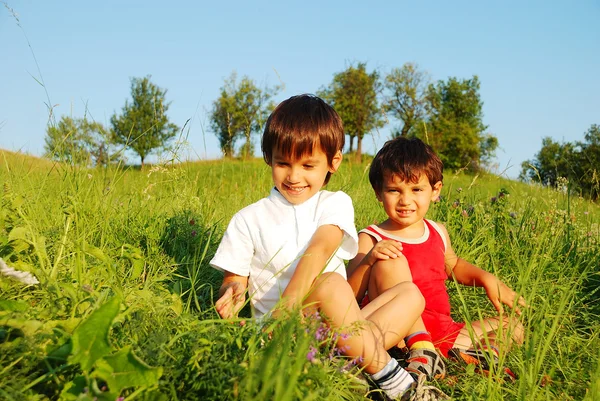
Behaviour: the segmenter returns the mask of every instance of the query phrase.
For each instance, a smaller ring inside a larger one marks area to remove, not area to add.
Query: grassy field
[[[132,169],[82,169],[0,150],[1,207],[0,212],[0,257],[12,268],[33,273],[40,283],[29,286],[0,275],[0,400],[227,400],[363,400],[369,389],[356,376],[348,361],[338,356],[330,340],[318,340],[313,326],[307,329],[294,319],[269,322],[264,327],[242,318],[232,321],[219,320],[212,303],[222,275],[207,266],[230,218],[238,209],[267,195],[271,185],[270,171],[262,160],[205,162]],[[514,383],[502,381],[500,373],[485,377],[462,365],[448,362],[449,377],[434,384],[458,400],[600,400],[600,293],[600,207],[565,191],[530,186],[490,175],[473,176],[446,172],[442,199],[431,207],[429,217],[446,223],[458,255],[494,273],[525,297],[529,305],[521,318],[526,330],[525,344],[500,357],[519,377]],[[385,218],[368,184],[367,165],[345,163],[326,189],[346,191],[354,201],[358,229]],[[471,321],[496,313],[482,290],[448,283],[455,319]]]

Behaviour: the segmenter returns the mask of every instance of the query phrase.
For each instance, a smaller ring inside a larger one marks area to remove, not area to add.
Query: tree
[[[57,124],[48,126],[45,141],[45,156],[57,160],[65,161],[76,164],[84,164],[107,165],[113,157],[111,150],[110,135],[108,130],[100,123],[94,121],[90,121],[86,118],[78,119],[66,116],[62,116]]]
[[[424,118],[426,110],[425,107],[425,96],[429,80],[428,74],[420,70],[416,64],[412,63],[406,63],[400,68],[395,68],[386,76],[383,84],[385,91],[383,106],[385,111],[389,113],[394,117],[402,122],[401,130],[394,135],[396,136],[407,136],[416,124]]]
[[[548,186],[556,186],[561,178],[566,178],[572,190],[578,191],[594,200],[600,196],[600,127],[594,123],[584,135],[585,141],[559,143],[546,136],[542,141],[542,147],[533,160],[529,160],[522,163],[521,179],[530,179]]]
[[[542,139],[542,147],[533,160],[529,160],[522,163],[522,171],[520,175],[521,179],[529,178],[533,180],[549,186],[556,186],[559,177],[569,178],[574,176],[571,168],[575,150],[572,144],[568,143],[561,144],[552,140],[549,136]]]
[[[484,131],[488,128],[483,123],[482,101],[479,93],[480,85],[478,77],[474,75],[473,79],[459,80],[453,77],[446,82],[441,80],[428,86],[425,101],[427,113],[426,119],[417,125],[414,134],[430,144],[439,155],[447,169],[457,169],[468,166],[473,170],[477,170],[486,162],[492,158],[498,145],[497,137]]]
[[[250,78],[244,76],[238,84],[237,79],[237,74],[233,71],[229,78],[225,80],[220,97],[213,102],[213,108],[210,116],[212,129],[219,140],[224,157],[233,157],[236,141],[243,137],[246,141],[239,152],[243,158],[251,157],[255,151],[252,141],[252,134],[260,132],[266,119],[275,105],[269,100],[279,91],[278,87],[260,89]]]
[[[150,76],[142,78],[131,78],[131,92],[132,102],[126,101],[120,116],[115,113],[111,118],[112,130],[112,136],[115,143],[122,144],[131,149],[140,156],[142,168],[145,158],[154,150],[166,146],[171,139],[175,137],[179,129],[176,124],[170,123],[166,113],[170,105],[165,100],[166,91],[150,82]]]
[[[356,158],[359,162],[362,157],[362,140],[365,134],[384,125],[377,97],[380,87],[378,72],[366,73],[366,63],[359,63],[355,66],[351,65],[345,70],[335,74],[332,83],[327,87],[320,90],[317,94],[332,105],[342,119],[346,133],[350,136],[350,151],[352,151],[354,138],[357,138]]]

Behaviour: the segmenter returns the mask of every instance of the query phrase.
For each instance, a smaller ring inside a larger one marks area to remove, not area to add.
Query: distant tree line
[[[330,103],[341,116],[349,141],[349,151],[358,160],[362,160],[362,141],[364,136],[382,127],[392,119],[400,124],[393,136],[413,136],[421,138],[436,150],[450,169],[465,168],[477,170],[489,161],[498,145],[497,138],[486,132],[487,127],[483,123],[482,102],[479,93],[479,81],[477,76],[464,80],[450,78],[446,81],[430,82],[428,75],[412,63],[408,63],[384,76],[378,71],[367,72],[366,62],[350,65],[343,71],[334,74],[332,82],[316,93]],[[103,165],[120,158],[116,148],[133,150],[139,157],[142,167],[150,152],[165,148],[177,134],[179,128],[169,121],[166,113],[170,104],[166,100],[166,91],[153,84],[148,77],[131,79],[131,100],[127,100],[120,114],[115,113],[110,120],[110,129],[87,118],[79,119],[63,116],[59,122],[48,126],[45,147],[47,156],[76,163]],[[225,81],[210,111],[210,128],[218,139],[224,157],[254,157],[253,138],[261,133],[264,123],[275,105],[272,99],[280,91],[280,87],[259,86],[247,76],[239,79],[234,71]]]
[[[170,122],[166,114],[170,104],[166,102],[165,97],[167,91],[158,87],[150,81],[150,76],[131,79],[131,102],[127,99],[120,115],[116,113],[111,117],[111,129],[105,127],[100,123],[85,117],[80,119],[64,116],[55,124],[50,124],[47,129],[45,141],[45,155],[53,159],[67,161],[77,164],[92,165],[106,165],[115,161],[122,160],[122,152],[117,152],[117,147],[134,151],[140,158],[142,167],[147,156],[154,150],[166,147],[170,140],[174,138],[179,130],[178,126]]]
[[[356,160],[362,160],[362,141],[364,136],[390,123],[395,124],[391,136],[418,137],[433,147],[449,170],[464,169],[477,171],[489,165],[498,146],[498,140],[483,122],[483,104],[480,94],[480,82],[476,75],[467,79],[451,78],[432,82],[428,74],[413,63],[407,63],[384,74],[376,70],[369,72],[365,62],[348,65],[345,70],[334,74],[331,83],[320,88],[316,94],[330,103],[341,116],[349,141],[349,151]],[[153,84],[148,77],[131,79],[131,101],[127,99],[120,114],[115,113],[110,120],[110,129],[87,118],[79,119],[63,116],[59,122],[48,127],[45,148],[49,157],[81,164],[104,165],[120,158],[117,148],[131,150],[139,156],[142,166],[147,156],[153,151],[166,148],[180,129],[168,120],[167,113],[170,104],[166,100],[167,91]],[[261,86],[245,75],[240,80],[234,71],[224,82],[219,96],[213,103],[210,112],[210,125],[219,142],[223,157],[253,157],[255,152],[253,138],[259,135],[269,114],[276,105],[272,99],[282,88],[278,86]],[[538,181],[545,185],[555,185],[559,177],[564,177],[582,193],[597,199],[599,195],[600,128],[593,124],[586,134],[584,142],[558,144],[549,138],[544,138],[541,149],[534,159],[523,163],[520,178]]]
[[[537,153],[533,159],[523,162],[520,178],[524,180],[530,180],[549,186],[568,185],[569,189],[595,200],[600,197],[600,126],[593,123],[584,135],[584,141],[558,143],[547,137],[543,138],[541,150]]]

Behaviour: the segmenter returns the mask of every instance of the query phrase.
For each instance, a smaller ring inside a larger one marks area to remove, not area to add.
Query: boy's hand
[[[383,240],[374,245],[369,254],[369,259],[373,265],[377,260],[384,260],[397,258],[401,253],[403,248],[401,242],[393,240]]]
[[[526,308],[527,304],[522,296],[518,298],[517,305],[515,305],[515,299],[517,295],[512,289],[494,276],[491,276],[494,278],[485,282],[484,287],[488,297],[498,312],[503,314],[503,308],[502,304],[504,304],[514,308],[517,315],[521,316],[521,311],[518,305]]]
[[[227,319],[236,316],[242,308],[245,302],[245,294],[246,286],[238,282],[231,282],[225,290],[222,296],[216,301],[215,306],[216,310],[223,319]]]

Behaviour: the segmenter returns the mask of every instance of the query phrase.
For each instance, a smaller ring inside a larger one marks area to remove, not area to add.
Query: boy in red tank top
[[[460,358],[468,363],[477,363],[483,371],[489,369],[489,361],[497,360],[499,346],[507,349],[512,342],[523,343],[523,328],[517,319],[505,315],[471,322],[472,337],[464,323],[454,322],[450,314],[450,304],[445,281],[452,278],[464,285],[484,287],[488,297],[498,312],[502,312],[502,303],[515,308],[516,315],[521,314],[518,305],[525,306],[525,301],[494,275],[458,257],[453,250],[447,229],[441,224],[425,219],[430,203],[439,197],[442,186],[443,164],[431,148],[420,140],[400,137],[386,143],[377,154],[370,167],[369,178],[378,200],[382,203],[388,219],[377,225],[372,225],[359,232],[359,253],[347,266],[348,280],[357,298],[364,305],[392,286],[404,281],[413,281],[425,298],[425,310],[404,341],[410,350],[407,370],[415,375],[425,374],[429,378],[442,378],[445,374],[445,365],[436,350],[444,356]]]

